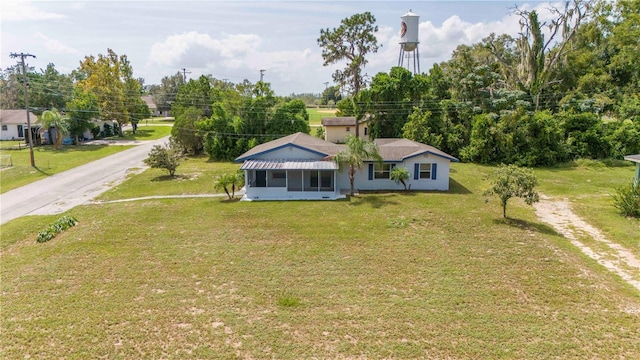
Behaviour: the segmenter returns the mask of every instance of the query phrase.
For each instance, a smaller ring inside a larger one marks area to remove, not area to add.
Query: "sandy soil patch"
[[[640,262],[632,252],[620,245],[610,241],[596,228],[589,224],[572,211],[569,201],[565,199],[559,200],[542,195],[540,201],[534,204],[538,218],[551,226],[585,254],[595,260],[609,270],[613,272],[640,291]],[[586,237],[592,239],[603,245],[597,249],[586,245],[582,240]]]

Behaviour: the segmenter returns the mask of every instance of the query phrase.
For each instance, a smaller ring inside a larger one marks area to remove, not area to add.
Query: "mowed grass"
[[[55,151],[51,145],[38,146],[34,147],[34,156],[36,168],[31,167],[29,149],[22,144],[19,150],[17,146],[18,142],[6,142],[2,141],[0,155],[10,155],[14,166],[1,170],[0,175],[1,184],[0,191],[2,193],[44,178],[130,148],[130,146],[84,145],[63,145],[61,149]],[[114,140],[155,140],[171,134],[171,126],[141,126],[134,136],[130,130],[125,130],[123,139],[115,136]]]
[[[337,109],[318,108],[306,108],[309,115],[309,122],[310,126],[314,127],[321,126],[321,119],[324,117],[334,117]]]
[[[103,201],[162,195],[210,194],[219,192],[214,189],[214,180],[218,175],[237,172],[241,164],[231,163],[221,163],[209,161],[207,156],[185,158],[177,169],[174,177],[170,177],[165,169],[148,169],[141,174],[132,176],[116,188],[106,191],[96,199]]]
[[[616,194],[616,189],[622,186],[626,186],[633,181],[635,168],[631,162],[622,161],[614,162],[609,166],[597,161],[583,160],[557,167],[537,169],[534,171],[540,180],[539,191],[557,200],[568,199],[575,212],[589,223],[598,229],[610,240],[620,244],[632,252],[636,257],[640,259],[640,219],[622,217],[613,205],[612,194]]]
[[[95,145],[90,146],[64,145],[60,150],[54,150],[52,146],[46,145],[34,147],[34,157],[36,168],[32,168],[30,160],[30,152],[28,147],[23,147],[19,150],[0,150],[0,156],[10,155],[14,166],[0,170],[0,192],[3,193],[16,188],[42,179],[47,177],[127,149],[130,146],[117,146]]]
[[[172,126],[170,126],[171,122],[164,125],[154,124],[146,124],[143,120],[139,125],[135,134],[133,134],[132,128],[125,129],[123,132],[123,137],[112,137],[109,139],[120,140],[155,140],[171,134]]]
[[[513,220],[503,220],[497,199],[486,203],[482,192],[492,168],[465,164],[454,164],[450,193],[401,193],[364,195],[344,201],[310,202],[225,202],[222,198],[154,200],[78,207],[67,213],[79,219],[79,224],[44,244],[35,243],[37,233],[60,216],[24,217],[2,225],[1,353],[8,358],[234,358],[637,358],[640,354],[640,294],[582,254],[550,228],[537,222],[531,208],[518,201],[511,201],[508,211]],[[204,174],[233,170],[236,164],[216,164],[197,159],[192,163]],[[146,171],[147,185],[188,189],[192,184],[180,179],[157,182]],[[132,178],[107,197],[124,198],[144,183]]]

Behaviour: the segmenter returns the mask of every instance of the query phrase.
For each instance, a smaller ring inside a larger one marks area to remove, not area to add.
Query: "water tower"
[[[419,42],[419,15],[415,14],[410,9],[409,12],[405,14],[401,17],[401,25],[400,32],[401,38],[399,43],[400,45],[400,52],[398,66],[404,67],[404,59],[407,58],[407,69],[411,71],[411,59],[413,59],[413,73],[416,74],[420,73],[419,54],[418,46]]]

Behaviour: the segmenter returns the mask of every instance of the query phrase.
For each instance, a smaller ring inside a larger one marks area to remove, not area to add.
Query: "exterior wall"
[[[290,172],[298,173],[303,171],[301,170],[288,170],[286,178],[280,179],[274,179],[271,169],[266,171],[266,182],[267,186],[257,187],[251,180],[252,178],[251,173],[255,170],[245,170],[245,194],[242,199],[244,201],[267,200],[333,200],[344,197],[340,194],[340,190],[337,186],[336,172],[331,170],[333,190],[319,188],[316,190],[309,190],[309,178],[303,179],[304,175],[296,176]],[[289,183],[295,178],[300,179],[300,183],[292,185]],[[288,186],[297,187],[300,191],[288,190]],[[304,170],[306,172],[315,170]]]
[[[449,187],[450,160],[441,157],[429,154],[425,154],[407,159],[402,163],[391,163],[398,167],[406,167],[410,174],[410,178],[406,181],[407,187],[411,186],[411,190],[432,190],[447,191]],[[397,184],[393,181],[389,179],[377,179],[369,180],[369,163],[365,163],[355,174],[354,185],[355,190],[404,190],[403,184]],[[415,164],[428,163],[437,164],[436,179],[414,179]],[[348,169],[342,167],[338,173],[337,187],[345,191],[350,189],[348,174]]]
[[[291,146],[287,146],[282,148],[252,157],[254,159],[267,160],[290,159],[294,160],[297,159],[321,159],[325,157],[323,155],[301,149],[297,147]]]
[[[246,191],[242,199],[245,201],[268,200],[335,200],[341,198],[345,198],[336,191],[327,192],[319,191],[308,191],[290,192],[285,188],[267,188],[245,187]]]
[[[10,140],[25,139],[25,135],[27,135],[26,130],[27,132],[27,125],[26,123],[22,125],[24,130],[23,132],[23,136],[21,137],[18,136],[18,125],[16,124],[2,124],[0,127],[0,140]],[[2,130],[3,125],[7,127],[7,130]]]
[[[324,126],[325,135],[324,140],[334,143],[345,143],[346,135],[351,135],[355,136],[355,126]],[[367,134],[365,137],[365,128],[368,128],[367,123],[359,123],[359,135],[363,138],[370,139],[369,133],[367,129]],[[348,127],[350,131],[346,131]]]

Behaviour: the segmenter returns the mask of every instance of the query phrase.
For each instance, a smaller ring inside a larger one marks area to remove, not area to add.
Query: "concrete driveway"
[[[146,168],[143,160],[147,157],[150,150],[154,145],[168,143],[169,136],[157,140],[141,142],[135,147],[49,177],[10,191],[0,195],[0,225],[19,217],[29,215],[47,215],[61,213],[91,200],[100,194],[124,180],[131,172],[140,172]]]

